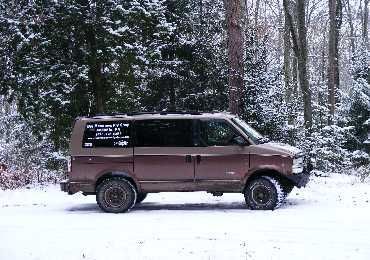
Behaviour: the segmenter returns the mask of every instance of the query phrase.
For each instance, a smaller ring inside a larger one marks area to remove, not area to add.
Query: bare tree
[[[292,87],[291,84],[291,56],[290,58],[291,50],[290,31],[289,22],[287,17],[285,14],[284,34],[284,73],[286,92],[286,102],[289,103],[291,102]]]
[[[244,85],[244,46],[245,44],[243,22],[245,9],[244,4],[244,0],[224,0],[224,4],[226,12],[227,31],[228,37],[228,48],[229,78],[228,82],[229,86],[229,111],[234,114],[240,114],[242,110],[243,103],[242,101]]]
[[[88,60],[89,68],[89,76],[91,80],[91,83],[96,104],[96,108],[95,109],[96,113],[105,113],[105,103],[106,91],[104,82],[104,78],[102,72],[103,65],[101,61],[98,57],[98,48],[96,35],[96,31],[90,26],[86,32],[86,41],[88,42],[90,50],[90,56]]]
[[[332,125],[334,116],[335,110],[336,99],[335,98],[336,91],[339,86],[339,56],[338,52],[339,34],[342,22],[342,0],[329,0],[329,34],[328,69],[328,89],[329,93],[328,97],[329,111],[330,112],[329,117],[328,123]]]
[[[254,25],[257,30],[258,27],[258,22],[259,14],[260,4],[260,0],[256,0],[256,6],[254,12]]]
[[[294,92],[293,84],[293,79],[296,78],[296,72],[292,74],[292,69],[296,69],[295,65],[295,61],[292,61],[291,52],[292,54],[291,48],[292,50],[291,42],[289,22],[287,17],[285,14],[284,27],[283,37],[284,47],[284,55],[283,53],[284,61],[284,70],[285,92],[285,101],[289,108],[291,108],[292,101],[292,97]],[[294,122],[294,113],[290,113],[288,119],[290,125]]]
[[[362,33],[364,41],[368,49],[369,47],[368,31],[369,13],[369,0],[364,0],[364,7],[363,24],[363,33]]]
[[[284,74],[286,90],[286,102],[289,103],[292,101],[293,95],[295,95],[297,91],[297,58],[293,55],[292,57],[292,47],[291,40],[290,27],[289,20],[287,15],[285,15],[284,26],[283,41],[284,39]],[[292,12],[292,10],[295,6],[295,4],[291,2],[293,1],[289,1],[289,8]],[[296,20],[295,16],[292,20]],[[292,113],[292,117],[294,116]]]
[[[283,0],[284,9],[287,20],[289,24],[289,28],[292,40],[293,49],[294,53],[297,58],[298,71],[299,83],[302,91],[304,111],[305,128],[310,132],[312,127],[312,110],[311,91],[309,85],[307,66],[307,59],[308,54],[307,41],[306,14],[306,0],[297,0],[296,7],[297,23],[295,28],[293,20],[292,15],[290,11],[288,0]]]
[[[346,1],[344,4],[344,8],[346,12],[348,20],[348,22],[350,30],[349,34],[350,39],[351,55],[353,57],[355,53],[355,35],[354,22],[353,18],[352,9],[350,4],[350,0],[346,0]]]

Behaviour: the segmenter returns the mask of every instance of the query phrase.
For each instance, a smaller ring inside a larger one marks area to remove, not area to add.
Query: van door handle
[[[191,155],[186,155],[185,158],[185,162],[187,163],[191,163],[192,160]]]
[[[197,164],[200,164],[201,160],[201,155],[197,155],[196,158]]]

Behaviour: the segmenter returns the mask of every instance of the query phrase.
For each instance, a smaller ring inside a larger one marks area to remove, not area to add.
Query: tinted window
[[[86,124],[83,138],[82,147],[85,148],[111,147],[116,147],[123,148],[132,146],[131,143],[131,131],[130,122],[126,121],[101,121],[97,122],[92,122]]]
[[[200,120],[200,139],[202,144],[208,146],[227,146],[236,144],[237,143],[232,139],[240,135],[225,121],[223,120]]]
[[[135,146],[144,147],[188,147],[193,146],[193,135],[192,120],[177,120],[141,120],[135,122]]]

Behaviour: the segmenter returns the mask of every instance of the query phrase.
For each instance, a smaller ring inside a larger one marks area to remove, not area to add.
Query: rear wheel
[[[130,182],[125,179],[121,178],[113,178],[109,179],[105,179],[102,183],[98,185],[97,190],[96,199],[99,206],[103,211],[111,213],[122,213],[127,211],[131,209],[135,204],[137,196],[136,190]]]
[[[138,193],[137,195],[136,204],[138,204],[142,202],[147,196],[147,193]]]
[[[274,178],[267,176],[262,176],[257,178],[256,178],[247,183],[244,193],[246,203],[251,209],[256,210],[272,210],[279,207],[282,202],[285,198],[283,189],[278,180]]]

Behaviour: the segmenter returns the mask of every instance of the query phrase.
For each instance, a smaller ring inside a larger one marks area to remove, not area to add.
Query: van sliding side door
[[[141,120],[135,120],[134,126],[135,132],[134,165],[134,170],[135,176],[138,180],[142,189],[146,192],[165,191],[184,191],[193,189],[194,185],[194,160],[191,155],[194,149],[193,144],[193,125],[191,119],[145,119]]]

